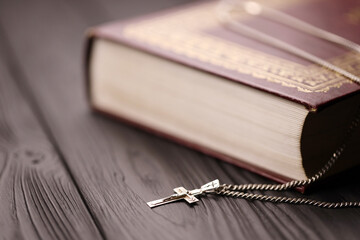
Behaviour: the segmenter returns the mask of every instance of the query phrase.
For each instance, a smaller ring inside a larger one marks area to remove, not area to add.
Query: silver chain
[[[233,31],[281,49],[308,60],[344,76],[359,84],[360,78],[328,62],[298,48],[287,43],[272,37],[245,25],[233,19],[231,12],[240,6],[249,14],[256,15],[262,14],[267,17],[286,24],[291,24],[297,29],[318,37],[354,50],[360,53],[360,47],[356,44],[340,37],[310,25],[283,13],[265,7],[257,3],[246,1],[239,4],[233,1],[226,1],[224,0],[220,2],[218,9],[218,15],[220,22]],[[298,198],[274,196],[252,193],[247,191],[261,190],[259,191],[283,191],[306,186],[319,180],[328,173],[342,154],[346,147],[349,140],[353,134],[354,130],[358,127],[360,120],[360,106],[355,116],[348,129],[342,145],[336,150],[322,169],[317,172],[314,176],[304,180],[295,180],[281,184],[244,184],[240,185],[226,184],[222,184],[215,192],[220,195],[251,200],[255,200],[266,201],[276,203],[304,204],[327,208],[333,208],[360,207],[360,202],[327,202],[314,200],[306,198]]]
[[[309,178],[304,180],[295,180],[282,184],[244,184],[240,185],[226,184],[222,184],[216,191],[217,194],[231,197],[253,200],[267,201],[277,203],[304,204],[327,208],[337,208],[356,207],[360,207],[360,202],[327,202],[314,200],[306,198],[298,198],[284,197],[265,195],[246,192],[247,191],[255,190],[270,191],[283,191],[305,186],[306,186],[319,180],[333,167],[344,151],[349,141],[360,123],[360,106],[359,106],[354,118],[348,128],[347,132],[341,145],[332,155],[327,163],[316,174]]]

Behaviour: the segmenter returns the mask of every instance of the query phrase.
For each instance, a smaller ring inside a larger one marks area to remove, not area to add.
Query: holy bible
[[[221,159],[281,182],[293,179],[301,180],[310,177],[320,169],[342,143],[348,127],[360,104],[359,85],[340,75],[306,60],[228,30],[220,24],[216,15],[216,2],[201,2],[125,21],[112,22],[90,29],[87,40],[86,63],[86,76],[88,96],[91,107],[97,112],[103,113]],[[353,15],[352,9],[359,8],[355,1],[340,1],[328,0],[304,1],[296,0],[286,1],[273,0],[266,1],[266,5],[355,42],[360,43],[359,23]],[[360,72],[360,55],[302,32],[258,16],[251,16],[240,11],[235,15],[238,21],[314,54],[358,76]],[[346,150],[332,170],[331,175],[360,163],[359,134],[356,133]]]

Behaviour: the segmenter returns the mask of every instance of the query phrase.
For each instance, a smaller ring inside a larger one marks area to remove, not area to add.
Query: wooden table
[[[0,5],[0,239],[358,239],[360,235],[360,209],[327,210],[314,207],[267,203],[212,196],[202,199],[197,205],[189,207],[185,202],[175,203],[152,210],[144,203],[171,194],[174,187],[181,186],[192,188],[217,178],[228,183],[271,182],[252,173],[99,115],[92,114],[87,105],[84,90],[82,62],[85,30],[90,26],[115,19],[130,17],[184,3],[189,0],[124,1],[106,0],[73,1],[69,0],[1,0]],[[336,182],[324,186],[311,194],[314,199],[333,201],[348,200],[360,200],[358,168],[346,174]],[[292,192],[282,194],[289,196],[301,196]]]

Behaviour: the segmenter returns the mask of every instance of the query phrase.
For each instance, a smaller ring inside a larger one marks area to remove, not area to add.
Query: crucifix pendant
[[[152,208],[169,203],[181,200],[185,200],[190,204],[200,201],[196,197],[196,196],[208,193],[214,193],[220,186],[219,180],[217,179],[213,181],[206,184],[202,186],[198,189],[191,190],[187,190],[183,187],[178,187],[174,189],[175,194],[169,196],[161,199],[149,202],[147,202],[147,205],[151,208]]]

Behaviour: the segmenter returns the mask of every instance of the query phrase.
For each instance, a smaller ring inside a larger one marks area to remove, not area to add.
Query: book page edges
[[[115,115],[112,113],[103,110],[95,106],[91,98],[91,89],[90,68],[92,48],[94,42],[98,36],[98,35],[91,31],[90,31],[86,42],[85,49],[84,65],[85,69],[85,76],[86,94],[91,110],[96,113],[100,113],[114,119],[120,120],[120,121],[132,126],[145,130],[145,131],[178,143],[182,145],[201,152],[208,155],[243,168],[267,178],[275,181],[280,183],[284,183],[293,180],[280,174],[273,172],[257,166],[252,165],[243,161],[240,159],[236,159],[232,157],[214,150],[186,140],[164,132],[159,130],[129,119],[123,116]],[[303,194],[308,187],[300,187],[295,189]]]

